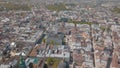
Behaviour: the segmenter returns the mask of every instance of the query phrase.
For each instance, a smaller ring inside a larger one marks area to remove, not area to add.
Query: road
[[[94,59],[95,58],[94,55],[93,43],[92,32],[93,34],[93,32],[91,24],[90,26],[90,32],[91,40],[92,50],[91,50],[93,54],[92,55]],[[93,59],[93,64],[95,68],[95,60]]]
[[[110,55],[111,57],[109,57],[107,63],[106,68],[110,68],[111,63],[112,61],[112,56],[114,48],[113,47],[114,45],[112,41],[112,50],[110,51]],[[111,35],[111,40],[113,38]]]

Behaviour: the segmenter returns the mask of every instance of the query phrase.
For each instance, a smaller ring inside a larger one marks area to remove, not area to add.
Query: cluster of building
[[[120,23],[119,13],[117,16],[104,7],[96,7],[92,8],[88,7],[82,7],[78,4],[74,9],[75,10],[68,10],[56,12],[57,11],[51,11],[46,9],[40,8],[42,9],[33,8],[29,11],[18,11],[0,12],[0,68],[45,68],[46,60],[48,58],[56,58],[64,61],[59,62],[58,68],[120,68],[120,47],[119,43],[120,39],[120,28],[119,21]]]

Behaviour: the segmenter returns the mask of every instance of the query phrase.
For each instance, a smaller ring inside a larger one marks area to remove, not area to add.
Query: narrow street
[[[93,58],[94,58],[94,51],[93,45],[93,41],[92,32],[93,34],[92,30],[93,32],[92,27],[90,24],[90,32],[91,40],[92,50],[91,50],[93,54],[92,53]],[[93,64],[95,68],[95,60],[93,59]]]
[[[111,62],[112,62],[112,58],[110,57],[109,56],[107,63],[106,68],[110,68]],[[112,50],[110,52],[110,56],[112,56],[114,48],[113,47],[114,45],[112,41]],[[111,40],[113,38],[111,35]]]

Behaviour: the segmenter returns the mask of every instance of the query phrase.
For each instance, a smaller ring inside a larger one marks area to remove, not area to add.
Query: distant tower
[[[74,23],[75,29],[77,27],[77,23]]]
[[[35,17],[36,15],[34,11],[34,9],[32,9],[32,12]]]
[[[74,27],[76,33],[77,31],[77,22],[74,22]]]
[[[33,15],[36,16],[36,14],[34,10],[37,8],[39,8],[34,4],[36,3],[33,3],[33,7],[31,9]],[[30,4],[29,5],[30,7]]]

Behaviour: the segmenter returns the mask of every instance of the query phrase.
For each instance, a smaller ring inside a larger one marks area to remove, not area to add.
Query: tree
[[[2,56],[2,62],[5,62],[5,58],[6,57]]]
[[[54,63],[54,59],[49,57],[47,60],[47,64],[50,65],[52,65]]]
[[[33,68],[33,63],[30,63],[29,66],[29,68]]]
[[[53,40],[49,42],[51,43],[49,44],[54,45],[55,42]]]
[[[50,47],[53,48],[53,45],[56,43],[53,41],[54,40],[50,41]]]
[[[48,68],[48,65],[45,63],[43,68]]]
[[[42,40],[43,44],[46,44],[46,39],[44,39]]]
[[[55,60],[54,64],[53,64],[52,68],[57,68],[59,64],[60,61],[59,60]]]

